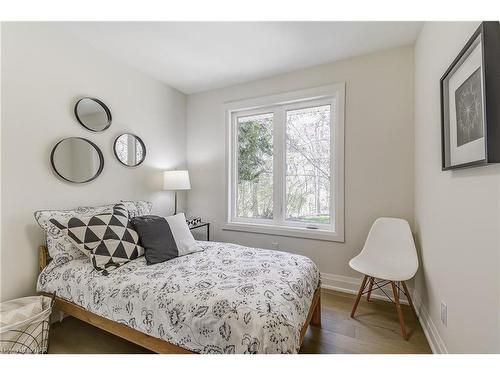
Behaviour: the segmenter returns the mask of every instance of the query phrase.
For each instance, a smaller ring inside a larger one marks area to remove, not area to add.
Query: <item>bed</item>
[[[308,326],[321,324],[320,288],[320,276],[317,266],[307,257],[278,251],[250,248],[234,244],[199,241],[204,251],[187,255],[154,265],[146,265],[144,257],[138,258],[115,270],[106,277],[94,270],[88,258],[80,258],[64,262],[50,261],[46,249],[40,246],[40,272],[37,285],[38,292],[45,294],[57,293],[56,308],[77,318],[158,353],[298,353]]]

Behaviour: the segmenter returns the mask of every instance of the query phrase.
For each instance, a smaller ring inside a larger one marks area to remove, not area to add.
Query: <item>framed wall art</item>
[[[445,170],[483,165],[500,162],[500,23],[495,21],[482,23],[469,40],[440,80],[441,96],[442,156],[442,169]]]

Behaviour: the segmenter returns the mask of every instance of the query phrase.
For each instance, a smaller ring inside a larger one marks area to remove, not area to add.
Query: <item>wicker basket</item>
[[[50,321],[50,317],[55,299],[55,295],[51,297],[41,296],[26,297],[4,302],[0,304],[0,313],[3,321],[5,317],[8,313],[11,317],[9,324],[0,326],[0,353],[9,354],[42,354],[48,352]],[[34,306],[33,313],[29,313],[31,306]]]

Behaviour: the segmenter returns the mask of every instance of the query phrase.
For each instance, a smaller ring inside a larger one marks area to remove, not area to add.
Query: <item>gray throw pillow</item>
[[[174,216],[167,217],[163,217],[151,215],[135,217],[131,221],[140,238],[141,244],[144,248],[144,252],[147,264],[153,264],[163,262],[174,258],[203,250],[194,239],[187,225],[184,213],[181,213]]]

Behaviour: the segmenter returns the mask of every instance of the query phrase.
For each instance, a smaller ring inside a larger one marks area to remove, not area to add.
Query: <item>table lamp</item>
[[[163,176],[163,190],[175,191],[174,211],[174,215],[177,214],[177,191],[182,190],[187,190],[191,189],[190,183],[189,174],[187,170],[174,170],[172,171],[164,171]]]

